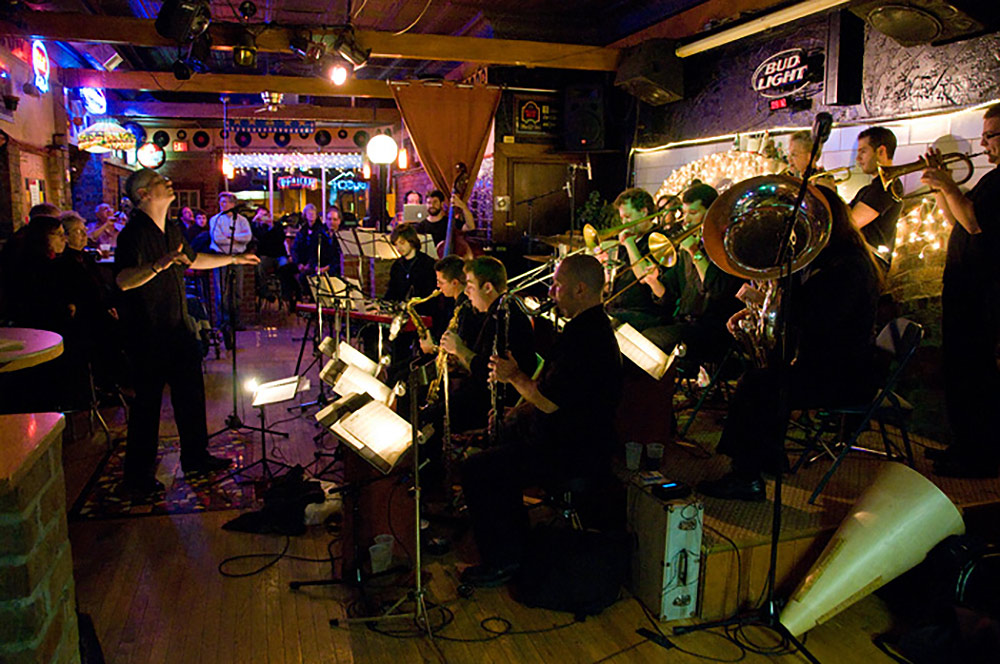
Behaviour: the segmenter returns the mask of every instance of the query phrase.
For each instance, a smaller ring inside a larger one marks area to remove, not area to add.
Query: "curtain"
[[[461,85],[450,82],[437,82],[430,83],[391,83],[391,90],[424,169],[436,187],[446,193],[446,200],[453,188],[456,177],[456,164],[460,162],[467,166],[469,178],[467,187],[463,194],[463,200],[467,200],[483,159],[501,93],[499,87]]]

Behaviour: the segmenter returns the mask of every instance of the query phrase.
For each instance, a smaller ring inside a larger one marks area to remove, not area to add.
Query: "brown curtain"
[[[424,169],[437,188],[447,193],[452,191],[456,175],[454,166],[459,162],[466,163],[470,181],[463,198],[468,198],[483,159],[501,93],[498,87],[461,85],[450,82],[429,83],[393,83],[391,87],[396,102]]]

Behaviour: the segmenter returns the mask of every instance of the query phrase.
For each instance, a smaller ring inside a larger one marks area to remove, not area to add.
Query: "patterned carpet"
[[[240,477],[224,478],[226,473],[187,477],[182,472],[179,461],[179,447],[176,439],[161,442],[160,461],[156,476],[166,487],[164,493],[154,495],[148,500],[135,500],[123,489],[122,480],[125,446],[120,444],[108,455],[68,514],[70,520],[110,519],[169,514],[185,514],[211,511],[251,509],[256,506],[255,487],[252,482],[244,484]],[[234,459],[233,468],[243,467],[250,461],[245,458],[250,441],[236,440],[213,442],[209,452],[215,455]]]

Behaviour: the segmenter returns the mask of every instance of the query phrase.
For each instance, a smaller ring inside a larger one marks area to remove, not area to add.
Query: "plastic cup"
[[[648,470],[659,470],[662,460],[664,452],[664,445],[657,443],[649,443],[646,447]]]
[[[372,573],[375,574],[382,572],[388,569],[391,562],[392,550],[390,543],[377,543],[369,546],[369,552],[370,556]]]
[[[374,537],[374,542],[378,544],[386,544],[390,547],[390,552],[393,550],[394,546],[395,539],[393,535],[389,534],[379,534]]]
[[[626,468],[631,471],[635,471],[639,469],[643,446],[639,443],[635,442],[628,442],[625,444],[626,462]]]

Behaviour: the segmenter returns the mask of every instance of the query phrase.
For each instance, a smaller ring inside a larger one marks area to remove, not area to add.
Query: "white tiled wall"
[[[897,137],[897,149],[893,163],[898,165],[912,162],[924,154],[929,146],[939,147],[943,152],[973,153],[981,151],[980,140],[983,110],[961,111],[945,115],[878,123],[891,129]],[[731,139],[709,144],[671,149],[653,153],[636,154],[636,185],[654,193],[674,169],[709,154],[731,150]],[[868,125],[834,127],[819,162],[827,169],[855,165],[857,135]],[[849,201],[860,187],[869,182],[867,176],[857,174],[839,188],[841,196]],[[975,171],[972,178],[966,186],[971,187],[991,166],[983,156],[974,159]],[[919,172],[904,178],[905,189],[912,192],[919,187]],[[788,134],[776,138],[784,143],[786,154]]]

